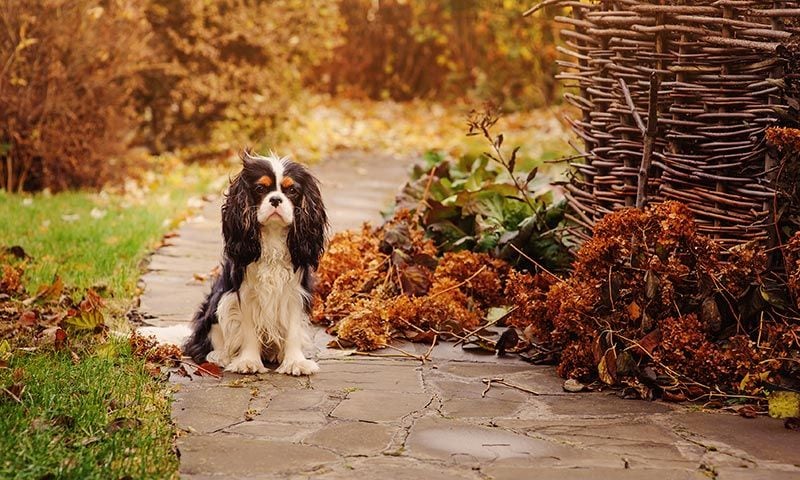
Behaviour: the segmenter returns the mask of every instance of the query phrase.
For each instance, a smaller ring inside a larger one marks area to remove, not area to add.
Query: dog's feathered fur
[[[262,157],[245,152],[242,156],[243,169],[232,181],[222,209],[222,226],[224,245],[221,273],[193,319],[193,333],[184,347],[184,352],[199,363],[209,360],[219,363],[228,370],[249,373],[264,371],[262,358],[281,361],[279,372],[294,374],[310,374],[317,370],[316,364],[303,356],[302,349],[306,342],[308,321],[312,306],[313,275],[323,252],[328,222],[317,179],[303,165],[273,155]]]

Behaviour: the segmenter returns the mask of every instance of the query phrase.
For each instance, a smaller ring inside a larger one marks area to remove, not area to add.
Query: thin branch
[[[484,265],[465,280],[455,285],[449,287],[443,290],[436,292],[429,297],[434,299],[435,297],[453,290],[457,289],[471,281],[473,279],[484,270],[488,267]]]
[[[484,397],[491,387],[492,383],[496,383],[534,395],[541,395],[537,392],[517,384],[506,381],[502,378],[485,378],[481,381],[488,385],[481,396]]]
[[[507,244],[510,246],[526,259],[536,266],[538,268],[552,277],[558,281],[562,283],[566,283],[565,280],[557,276],[551,272],[543,266],[527,255],[512,243]]]

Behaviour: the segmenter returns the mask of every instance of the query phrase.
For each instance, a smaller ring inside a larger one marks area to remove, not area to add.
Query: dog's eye
[[[255,188],[256,193],[261,194],[262,194],[266,193],[266,189],[267,190],[265,186],[261,184],[257,184]]]
[[[296,193],[297,189],[298,188],[294,185],[290,185],[284,189],[285,192],[289,194],[293,194]]]

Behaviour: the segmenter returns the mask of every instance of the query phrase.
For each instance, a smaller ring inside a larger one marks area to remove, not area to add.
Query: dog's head
[[[242,155],[242,171],[232,179],[227,198],[222,210],[226,254],[238,264],[247,265],[260,257],[261,236],[274,231],[286,231],[288,248],[295,268],[316,268],[323,250],[327,226],[327,218],[317,180],[306,167],[285,157],[279,157],[273,154],[261,156],[245,151]]]

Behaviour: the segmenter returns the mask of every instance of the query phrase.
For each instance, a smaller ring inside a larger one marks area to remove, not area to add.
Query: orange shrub
[[[252,1],[245,0],[198,1],[194,0],[148,0],[146,15],[153,28],[152,46],[162,60],[162,67],[148,71],[144,76],[145,84],[137,98],[145,116],[144,139],[153,151],[170,150],[186,146],[214,144],[215,148],[226,148],[226,142],[233,141],[231,147],[238,148],[242,144],[273,139],[278,123],[285,118],[288,108],[301,88],[301,73],[315,64],[330,50],[337,31],[338,14],[335,4],[297,0]]]
[[[530,2],[499,2],[492,0],[453,0],[432,2],[424,0],[338,0],[340,11],[346,27],[343,33],[344,41],[335,49],[333,58],[322,66],[310,79],[311,84],[335,94],[382,99],[406,100],[419,97],[442,98],[470,95],[493,101],[507,108],[538,106],[554,102],[559,94],[555,79],[557,54],[556,47],[558,26],[553,19],[561,7],[547,7],[541,12],[528,18],[521,16],[530,6]]]
[[[137,72],[145,65],[148,52],[145,40],[150,29],[141,14],[141,3],[137,0],[53,0],[49,1],[5,0],[0,3],[0,137],[0,187],[12,191],[48,188],[55,190],[84,186],[98,186],[122,172],[120,154],[124,152],[135,120],[130,100],[132,91],[138,84]]]

